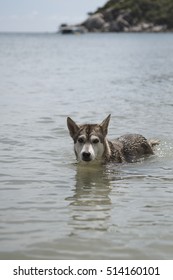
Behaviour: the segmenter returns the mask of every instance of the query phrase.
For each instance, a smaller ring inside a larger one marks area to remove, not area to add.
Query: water
[[[54,34],[0,34],[0,191],[0,259],[172,259],[173,255],[173,134],[172,128],[173,110],[173,34],[89,34],[81,36],[62,36]],[[76,165],[72,141],[66,128],[66,117],[70,116],[79,123],[92,122],[101,122],[110,112],[112,116],[109,131],[109,139],[128,132],[140,133],[149,138],[155,138],[161,141],[155,155],[144,161],[132,164],[100,166],[86,168]]]

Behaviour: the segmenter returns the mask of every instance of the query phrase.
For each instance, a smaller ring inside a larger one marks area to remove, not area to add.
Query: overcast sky
[[[18,31],[20,32],[25,31],[29,32],[30,31],[35,32],[39,31],[52,32],[57,31],[57,27],[62,23],[79,23],[87,18],[87,13],[95,11],[99,7],[103,6],[108,0],[0,0],[0,32],[8,31]]]

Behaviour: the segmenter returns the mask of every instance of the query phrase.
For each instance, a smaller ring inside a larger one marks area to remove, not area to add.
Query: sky
[[[88,12],[93,12],[99,7],[103,6],[108,0],[0,0],[0,32],[53,32],[57,31],[58,27],[61,23],[65,23],[72,24],[79,23],[86,19]]]

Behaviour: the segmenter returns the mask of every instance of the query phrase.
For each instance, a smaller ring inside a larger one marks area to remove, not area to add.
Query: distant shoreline
[[[74,33],[72,31],[78,28],[80,30],[84,33],[90,32],[91,33],[106,33],[113,32],[117,33],[121,32],[132,33],[152,33],[169,32],[173,32],[173,0],[167,0],[167,3],[165,5],[165,0],[157,0],[159,1],[151,0],[123,0],[109,0],[104,6],[100,8],[95,12],[89,14],[88,18],[83,22],[79,24],[73,25],[63,24],[69,32]]]

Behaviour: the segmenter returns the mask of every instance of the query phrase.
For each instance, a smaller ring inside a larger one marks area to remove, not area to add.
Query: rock
[[[130,32],[163,32],[167,30],[167,26],[165,25],[155,25],[152,23],[141,22],[140,24],[133,26],[132,25],[129,29],[128,27],[123,31]]]
[[[120,24],[115,20],[116,21],[112,21],[110,24],[109,31],[112,32],[118,32],[122,31],[122,28]]]
[[[127,27],[129,27],[130,26],[128,22],[124,17],[124,15],[119,15],[116,21],[117,21],[117,22],[122,28]]]
[[[152,31],[153,32],[163,32],[167,30],[167,26],[165,25],[155,25],[157,26],[153,26]]]
[[[142,32],[142,27],[140,23],[139,25],[133,26],[130,27],[128,31],[131,32]]]
[[[87,28],[88,31],[93,32],[98,31],[102,31],[102,29],[103,29],[106,22],[105,21],[102,14],[100,13],[96,13],[98,14],[91,15],[82,25],[86,28]]]
[[[110,23],[106,22],[103,26],[102,28],[102,32],[110,32]]]
[[[153,24],[152,23],[148,23],[145,22],[141,23],[142,32],[143,31],[149,31],[153,28]]]

